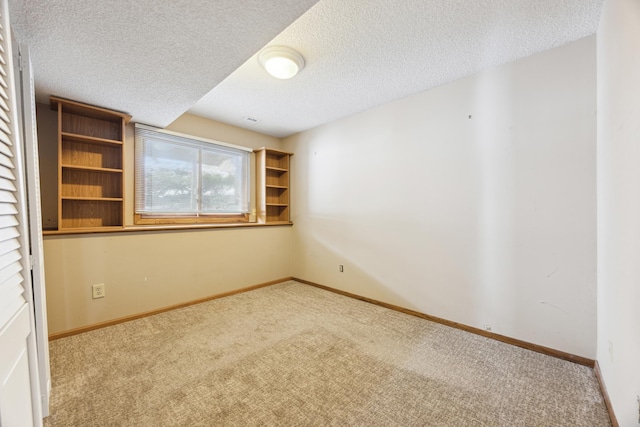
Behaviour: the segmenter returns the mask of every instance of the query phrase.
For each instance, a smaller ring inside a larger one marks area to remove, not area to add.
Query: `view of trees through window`
[[[145,193],[143,198],[137,197],[136,211],[140,213],[159,214],[202,214],[243,213],[248,210],[247,193],[247,182],[248,154],[245,152],[200,142],[189,144],[171,142],[147,137],[141,143],[141,147],[137,148],[137,156],[143,156],[136,160],[137,168],[142,167],[143,171],[137,170],[136,190]]]

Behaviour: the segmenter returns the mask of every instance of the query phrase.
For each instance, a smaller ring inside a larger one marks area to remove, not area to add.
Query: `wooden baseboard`
[[[181,303],[153,310],[119,318],[86,326],[51,334],[49,336],[49,341],[58,339],[110,326],[146,317],[181,308],[200,303],[233,295],[257,289],[292,280],[291,276],[280,279],[246,287],[235,290],[214,295],[199,299]]]
[[[327,290],[342,295],[364,301],[390,309],[445,325],[489,338],[533,351],[593,368],[595,363],[595,360],[572,354],[513,338],[459,323],[437,317],[402,307],[333,288],[305,280],[293,277],[293,280],[312,286]]]
[[[599,384],[602,395],[610,418],[613,427],[619,427],[619,424],[615,415],[602,375],[599,365],[598,361],[596,359],[594,369],[595,375]]]

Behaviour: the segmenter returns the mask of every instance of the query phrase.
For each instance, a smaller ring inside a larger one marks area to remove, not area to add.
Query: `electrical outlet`
[[[490,325],[486,324],[485,323],[484,328],[487,331],[491,331],[492,329],[492,327]]]
[[[339,272],[342,272],[340,273],[344,272],[344,268],[343,265],[339,265]]]
[[[105,285],[103,284],[96,284],[92,286],[92,298],[95,299],[101,298],[105,297]]]

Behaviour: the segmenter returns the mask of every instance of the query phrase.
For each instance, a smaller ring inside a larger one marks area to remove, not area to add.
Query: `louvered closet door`
[[[0,325],[5,325],[8,321],[26,301],[22,295],[24,293],[20,245],[20,231],[18,217],[18,203],[16,197],[17,189],[13,134],[9,126],[13,127],[11,116],[9,93],[11,93],[8,80],[9,68],[7,62],[7,32],[5,28],[6,23],[3,15],[1,22],[2,26],[0,30]]]
[[[33,323],[30,305],[23,295],[31,287],[25,285],[25,262],[26,254],[25,249],[28,245],[24,239],[26,218],[24,205],[24,180],[22,174],[21,158],[22,154],[19,145],[16,109],[15,88],[9,30],[8,7],[7,0],[0,0],[0,183],[0,426],[24,426],[41,425],[41,420],[37,418],[38,411],[34,412],[34,408],[39,408],[39,388],[37,384],[37,367],[35,373],[35,388],[33,367],[35,342],[32,331]]]

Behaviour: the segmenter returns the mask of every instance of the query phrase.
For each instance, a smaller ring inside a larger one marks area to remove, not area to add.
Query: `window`
[[[175,223],[241,222],[247,222],[250,208],[250,149],[189,136],[136,124],[135,135],[135,205],[136,223],[142,224]]]

